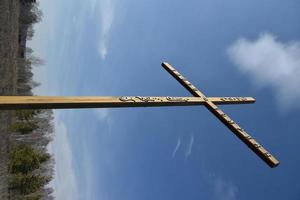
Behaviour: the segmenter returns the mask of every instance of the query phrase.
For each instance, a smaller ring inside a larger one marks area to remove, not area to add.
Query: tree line
[[[53,115],[51,110],[17,110],[15,122],[10,125],[11,141],[9,156],[9,173],[11,174],[9,184],[10,189],[13,193],[14,199],[20,198],[29,200],[38,199],[52,199],[51,192],[52,194],[52,189],[45,186],[52,180],[54,161],[50,154],[47,151],[47,146],[52,139],[53,131],[53,127],[52,123]]]
[[[8,171],[9,169],[9,179],[10,199],[26,199],[24,200],[55,199],[52,195],[53,191],[48,185],[53,176],[54,170],[54,160],[47,150],[47,146],[52,139],[53,135],[53,114],[52,110],[16,110],[13,122],[9,128],[11,133],[10,138]],[[17,71],[17,95],[33,95],[32,89],[41,85],[33,80],[33,74],[32,70],[34,66],[38,66],[43,64],[42,60],[34,55],[34,51],[26,46],[26,42],[34,37],[34,24],[41,21],[42,17],[42,13],[39,8],[39,4],[34,0],[20,0],[19,35],[19,53]]]

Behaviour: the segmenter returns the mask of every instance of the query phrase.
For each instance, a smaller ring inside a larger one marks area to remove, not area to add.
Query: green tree
[[[17,122],[13,123],[10,127],[10,130],[16,132],[20,132],[22,134],[27,134],[38,128],[37,124],[34,122],[29,122],[25,121],[27,122],[21,121],[23,122]]]
[[[51,157],[52,156],[48,153],[43,153],[45,154],[40,154],[39,157],[40,164],[41,163],[48,161]]]
[[[18,119],[23,120],[24,120],[28,121],[33,119],[40,111],[38,110],[18,110],[17,109],[16,114],[18,118]]]
[[[9,167],[10,173],[21,173],[25,174],[39,168],[41,163],[42,163],[50,159],[50,155],[47,153],[41,154],[36,151],[31,147],[26,145],[22,145],[12,149],[10,152],[10,158]]]
[[[28,194],[33,193],[37,191],[42,187],[48,183],[51,179],[51,178],[47,176],[33,175],[28,174],[24,174],[18,173],[20,174],[15,174],[11,177],[10,182],[10,189],[14,189],[19,191],[22,194]]]
[[[22,198],[25,200],[40,200],[43,196],[41,192],[37,191],[37,192],[26,195]]]

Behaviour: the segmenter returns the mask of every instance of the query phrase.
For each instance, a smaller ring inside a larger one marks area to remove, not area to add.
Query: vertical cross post
[[[17,109],[63,109],[86,108],[105,108],[128,107],[143,107],[166,106],[182,106],[203,105],[205,102],[203,98],[197,97],[169,97],[131,96],[111,97],[99,96],[101,97],[93,96],[72,97],[52,96],[0,96],[0,110]],[[237,104],[254,103],[255,99],[251,97],[208,97],[208,99],[216,104]]]
[[[227,115],[215,104],[211,101],[201,92],[184,77],[173,67],[170,64],[163,62],[162,65],[172,76],[194,96],[197,97],[202,97],[205,101],[204,105],[205,105],[208,110],[212,113],[226,126],[240,139],[255,153],[265,162],[271,167],[276,167],[279,163],[279,161],[264,148],[253,138],[235,122]]]

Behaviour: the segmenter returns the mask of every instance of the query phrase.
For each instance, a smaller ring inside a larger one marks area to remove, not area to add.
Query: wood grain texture
[[[153,97],[131,96],[109,97],[97,97],[93,96],[89,97],[80,97],[38,96],[0,96],[0,109],[4,110],[11,109],[61,109],[84,108],[103,108],[126,107],[142,107],[165,106],[183,106],[202,105],[206,102],[203,98],[195,97]],[[254,103],[255,99],[251,97],[210,97],[209,100],[217,104],[237,104]]]

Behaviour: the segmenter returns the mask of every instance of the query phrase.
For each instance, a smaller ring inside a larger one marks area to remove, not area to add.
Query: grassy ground
[[[0,0],[0,95],[12,95],[16,94],[16,79],[17,75],[16,72],[18,52],[19,13],[19,0]],[[12,111],[0,111],[0,199],[3,200],[9,199],[8,182],[8,171],[7,167],[8,159],[9,141],[8,128],[12,120]]]

